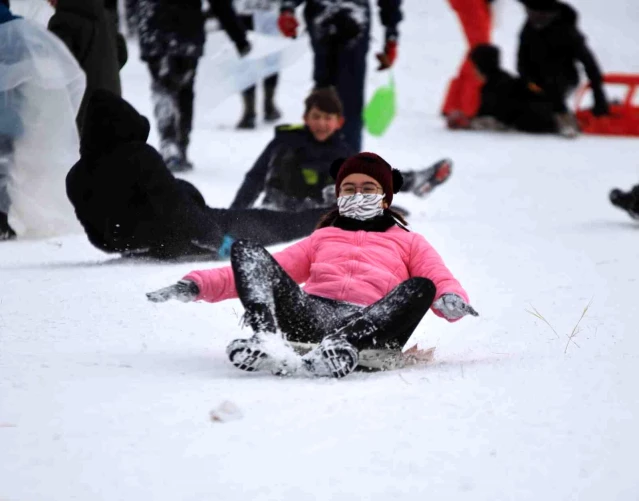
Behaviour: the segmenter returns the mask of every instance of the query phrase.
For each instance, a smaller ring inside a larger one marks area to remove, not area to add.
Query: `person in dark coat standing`
[[[109,17],[102,0],[48,0],[55,11],[48,24],[48,29],[56,35],[64,42],[76,59],[86,74],[87,84],[85,95],[77,117],[78,129],[82,129],[87,103],[94,91],[98,89],[104,89],[121,95],[121,86],[119,72],[126,62],[126,47],[123,39],[118,43],[118,33],[113,24],[113,19]]]
[[[553,104],[554,111],[565,121],[566,116],[570,116],[566,104],[566,98],[579,85],[578,61],[582,64],[592,86],[595,104],[593,112],[596,116],[606,115],[609,111],[607,102],[602,86],[601,72],[594,56],[587,44],[584,36],[577,27],[577,13],[572,7],[565,3],[555,0],[520,0],[526,8],[527,19],[521,31],[517,62],[517,69],[520,76],[530,87],[543,92]]]
[[[194,85],[198,62],[204,51],[205,37],[204,23],[205,19],[202,9],[202,0],[137,0],[138,35],[141,57],[148,65],[152,80],[152,96],[154,104],[154,112],[160,136],[160,152],[169,169],[175,172],[187,171],[194,167],[188,159],[187,152],[193,119]],[[221,25],[235,44],[240,55],[245,55],[252,49],[246,37],[246,31],[234,10],[230,0],[215,0],[210,2],[212,12],[220,21]]]
[[[313,76],[316,88],[335,86],[344,106],[345,123],[343,129],[344,136],[354,151],[360,152],[362,148],[362,113],[364,106],[364,91],[366,71],[366,56],[368,52],[371,17],[369,0],[352,0],[346,3],[339,0],[306,0],[304,15],[309,33],[314,54],[314,63]],[[377,54],[380,70],[387,69],[392,66],[397,56],[398,38],[398,25],[403,17],[400,8],[401,0],[378,0],[381,21],[385,29],[385,44],[383,52]],[[286,37],[296,38],[298,24],[293,10],[305,0],[281,0],[281,12],[278,22],[281,31]]]
[[[107,91],[94,91],[88,106],[85,126],[81,140],[81,158],[69,171],[66,181],[67,195],[91,243],[99,249],[111,253],[120,253],[126,256],[159,259],[171,259],[204,256],[211,258],[227,258],[232,242],[238,239],[250,239],[263,245],[270,245],[300,238],[310,234],[326,209],[320,209],[294,213],[252,209],[248,210],[215,209],[206,206],[203,196],[192,184],[174,177],[157,151],[146,143],[150,129],[149,121],[123,99]]]
[[[540,92],[536,92],[530,89],[524,81],[511,75],[502,69],[500,63],[500,53],[498,47],[488,44],[482,44],[475,47],[470,54],[470,59],[483,82],[481,89],[480,105],[475,118],[471,119],[471,128],[478,129],[511,128],[524,132],[539,133],[558,133],[558,125],[554,115],[552,103]]]

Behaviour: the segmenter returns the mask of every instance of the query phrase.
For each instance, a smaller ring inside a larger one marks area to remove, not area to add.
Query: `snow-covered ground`
[[[240,304],[235,300],[216,305],[146,302],[144,292],[169,284],[193,268],[220,264],[133,264],[94,250],[83,236],[0,244],[0,499],[4,501],[132,500],[424,500],[639,500],[639,478],[636,473],[639,355],[637,292],[639,288],[639,227],[606,201],[611,186],[629,187],[639,179],[637,139],[582,137],[576,140],[446,131],[437,112],[448,78],[455,72],[464,50],[461,32],[445,1],[405,0],[399,61],[395,73],[399,95],[399,116],[385,137],[366,139],[366,146],[401,168],[420,167],[447,155],[455,160],[454,176],[426,202],[405,194],[396,200],[412,211],[411,224],[434,244],[468,291],[481,316],[451,325],[429,313],[414,337],[423,346],[437,345],[436,359],[430,366],[370,375],[354,374],[340,381],[285,379],[236,371],[224,357],[227,341],[249,333],[239,328]],[[202,61],[197,83],[197,111],[191,152],[197,169],[186,177],[203,191],[210,205],[227,206],[244,174],[273,133],[270,127],[239,133],[233,128],[240,115],[240,97],[233,97],[211,110],[206,92],[216,79],[214,60]],[[639,72],[639,5],[633,0],[579,0],[583,25],[605,71]],[[299,120],[302,101],[311,86],[309,53],[284,72],[277,95],[287,121]],[[150,114],[149,79],[132,43],[130,60],[123,72],[124,95],[144,113]],[[518,2],[501,0],[495,36],[511,69],[522,15]],[[229,422],[210,422],[209,410],[228,400],[240,409],[242,418]],[[388,76],[369,72],[370,89],[385,82]],[[568,338],[587,307],[572,343]],[[374,49],[382,44],[380,30],[375,30]],[[528,312],[536,309],[553,327]]]

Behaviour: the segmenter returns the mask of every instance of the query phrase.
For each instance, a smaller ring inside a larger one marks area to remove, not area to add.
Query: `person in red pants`
[[[450,83],[441,113],[446,117],[448,127],[453,129],[458,128],[467,128],[471,118],[475,116],[479,107],[482,82],[476,73],[469,57],[470,51],[479,44],[490,44],[491,22],[491,16],[490,5],[493,0],[448,0],[460,20],[469,48],[458,74]]]

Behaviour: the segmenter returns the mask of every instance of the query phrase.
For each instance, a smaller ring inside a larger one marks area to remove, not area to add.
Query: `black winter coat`
[[[202,0],[137,0],[138,33],[142,59],[146,61],[167,55],[197,58],[203,55],[205,40],[205,18],[202,8]],[[219,20],[223,28],[238,47],[246,44],[246,32],[232,5],[232,0],[210,0],[211,11]]]
[[[78,127],[82,128],[88,100],[93,92],[98,89],[108,90],[119,95],[121,90],[119,71],[126,61],[126,53],[124,39],[118,41],[117,29],[114,29],[113,20],[107,13],[101,0],[59,0],[57,5],[55,14],[49,20],[48,29],[59,37],[66,45],[86,74],[87,82],[86,92],[79,111],[77,119]]]
[[[489,76],[482,87],[480,107],[477,116],[492,116],[504,124],[519,130],[526,132],[540,133],[557,131],[552,103],[543,96],[530,90],[525,82],[519,78],[515,78],[506,72],[499,70]]]
[[[576,63],[581,62],[592,85],[596,107],[603,111],[607,110],[607,103],[602,88],[601,73],[594,56],[586,44],[585,38],[577,27],[577,12],[567,4],[558,2],[559,9],[557,18],[547,26],[541,29],[535,29],[528,20],[520,33],[520,43],[518,53],[517,69],[522,80],[538,85],[553,103],[556,112],[566,112],[565,97],[579,84],[579,75]]]
[[[282,210],[299,210],[310,207],[326,207],[322,193],[324,187],[334,183],[329,173],[330,165],[335,159],[347,157],[355,153],[338,132],[324,142],[318,142],[305,126],[285,126],[277,126],[275,137],[268,145],[246,176],[230,208],[251,208],[261,193],[265,191],[264,206]]]
[[[340,0],[281,0],[281,10],[293,10],[298,6],[305,2],[304,14],[305,20],[312,37],[318,41],[331,35],[331,29],[336,28],[339,36],[343,38],[345,42],[360,36],[368,36],[370,29],[371,22],[370,5],[369,0],[351,0],[347,2]],[[402,19],[401,7],[401,0],[377,0],[382,25],[386,28],[386,37],[398,37],[398,25]]]
[[[89,102],[85,126],[81,140],[81,159],[71,168],[66,180],[67,195],[74,207],[77,216],[92,244],[103,251],[161,259],[196,256],[219,257],[218,252],[235,239],[250,239],[265,246],[303,237],[311,233],[324,210],[295,214],[258,210],[241,210],[213,209],[206,206],[203,197],[193,185],[175,178],[167,168],[157,151],[146,143],[150,129],[148,120],[121,98],[107,91],[96,91]]]

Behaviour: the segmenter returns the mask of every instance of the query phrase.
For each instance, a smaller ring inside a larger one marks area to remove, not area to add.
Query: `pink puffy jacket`
[[[305,283],[303,289],[310,294],[361,305],[369,305],[380,299],[402,282],[412,277],[426,277],[434,283],[437,289],[435,300],[445,293],[456,293],[468,302],[467,294],[445,265],[437,252],[421,235],[394,226],[384,232],[350,231],[329,227],[317,230],[308,237],[273,256],[286,272],[298,283]],[[237,297],[232,267],[228,266],[219,268],[191,272],[183,278],[192,281],[198,285],[200,293],[197,299],[214,302]],[[433,310],[440,317],[440,312]]]

